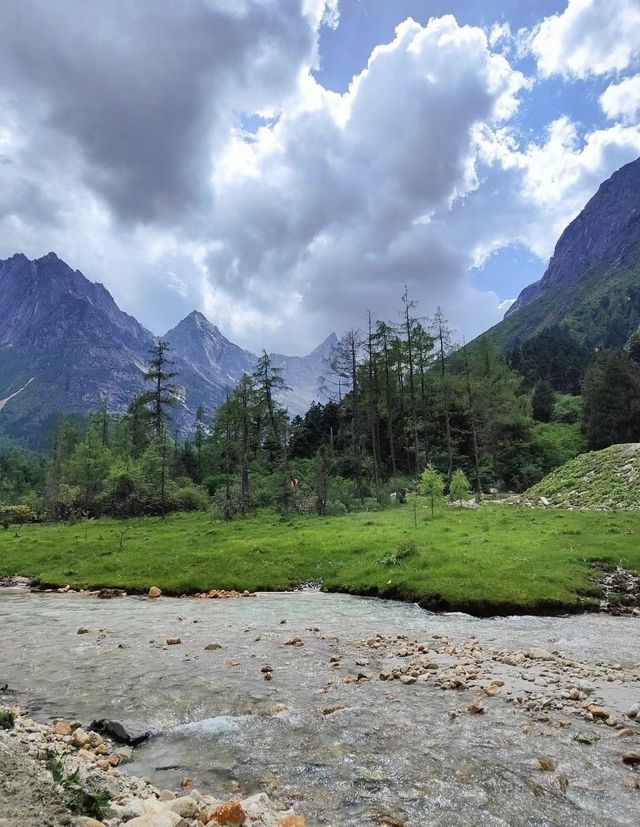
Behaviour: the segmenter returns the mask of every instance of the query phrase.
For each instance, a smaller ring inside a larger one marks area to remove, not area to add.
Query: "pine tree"
[[[161,458],[161,477],[160,482],[161,516],[163,520],[166,512],[167,450],[166,425],[168,417],[168,411],[176,402],[176,387],[170,382],[177,374],[171,371],[170,366],[174,363],[166,357],[169,343],[161,339],[151,348],[150,355],[149,367],[144,379],[152,384],[152,389],[144,396],[150,407],[150,418],[154,430],[156,446]]]

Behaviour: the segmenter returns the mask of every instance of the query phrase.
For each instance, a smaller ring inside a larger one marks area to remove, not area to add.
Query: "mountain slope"
[[[215,383],[223,395],[227,389],[232,389],[243,374],[253,372],[259,357],[231,342],[200,312],[194,311],[163,337],[171,344],[171,354],[188,364],[204,378]],[[287,407],[292,416],[306,412],[311,402],[320,398],[321,377],[325,371],[326,360],[337,342],[337,336],[333,333],[309,354],[299,357],[273,353],[269,354],[274,366],[281,369],[283,378],[289,390],[281,394],[281,400]]]
[[[105,397],[110,411],[122,414],[134,397],[142,391],[149,352],[155,341],[153,334],[120,309],[104,286],[91,282],[52,253],[32,261],[20,253],[0,262],[0,293],[2,304],[0,319],[0,428],[36,448],[43,447],[59,414],[83,414],[96,409]],[[201,405],[210,416],[244,372],[252,372],[258,357],[230,342],[201,313],[193,312],[165,335],[171,344],[179,399],[173,413],[175,426],[185,433],[193,429],[197,410]],[[283,367],[285,382],[294,389],[282,398],[294,414],[304,412],[317,394],[322,361],[336,337],[330,337],[307,357],[276,356],[276,363]]]
[[[507,352],[546,328],[560,324],[566,326],[579,342],[590,349],[623,346],[640,324],[640,158],[621,168],[602,184],[576,219],[569,224],[558,241],[548,267],[541,279],[524,289],[503,320],[487,333]]]
[[[0,263],[0,290],[3,312],[0,322],[0,395],[3,399],[2,424],[7,432],[37,445],[60,413],[82,413],[98,404],[101,398],[107,397],[110,409],[122,411],[142,386],[146,352],[153,341],[152,335],[130,316],[120,311],[105,287],[87,281],[78,271],[73,271],[52,252],[40,259],[31,262],[20,253]]]

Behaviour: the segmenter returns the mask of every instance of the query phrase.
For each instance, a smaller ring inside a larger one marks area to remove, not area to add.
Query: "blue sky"
[[[33,258],[53,251],[93,280],[104,282],[121,307],[161,334],[195,308],[205,313],[228,337],[249,348],[294,353],[308,352],[331,331],[365,325],[367,311],[393,321],[405,286],[427,317],[440,305],[460,337],[471,338],[497,322],[523,287],[541,276],[561,232],[614,170],[640,156],[640,3],[636,0],[185,0],[111,5],[100,0],[5,0],[0,6],[0,258],[21,250]]]

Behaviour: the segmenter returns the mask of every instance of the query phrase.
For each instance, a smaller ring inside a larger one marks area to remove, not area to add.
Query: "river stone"
[[[162,593],[161,589],[155,586],[153,586],[149,589],[148,593],[148,597],[154,599],[162,595]]]
[[[75,819],[75,824],[79,827],[105,827],[104,823],[95,819],[89,817],[81,816]]]
[[[552,660],[554,657],[552,653],[540,647],[531,647],[528,652],[528,658],[535,660]]]
[[[109,736],[120,743],[133,746],[146,740],[154,734],[150,729],[134,722],[120,722],[107,719],[99,719],[92,722],[89,729]]]
[[[142,815],[134,818],[126,823],[131,827],[175,827],[182,820],[180,816],[172,812],[167,812],[163,813],[155,813]]]
[[[164,808],[172,812],[177,814],[183,818],[189,819],[195,817],[198,811],[198,806],[193,797],[184,796],[171,801],[165,802]]]
[[[211,816],[211,820],[217,824],[222,825],[242,825],[246,819],[246,814],[243,808],[239,802],[231,800],[223,803],[216,808]]]
[[[90,736],[83,728],[78,728],[74,730],[72,735],[71,742],[76,748],[81,749],[89,745],[90,741]]]

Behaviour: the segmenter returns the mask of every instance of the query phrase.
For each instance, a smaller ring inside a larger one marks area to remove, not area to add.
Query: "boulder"
[[[166,801],[165,808],[170,811],[177,814],[182,818],[189,819],[195,818],[199,809],[197,803],[194,798],[187,796],[183,796],[167,802]]]
[[[161,596],[163,594],[162,593],[161,589],[155,586],[153,586],[149,589],[148,593],[148,597],[152,599],[154,599]]]
[[[133,746],[146,740],[156,733],[140,724],[133,722],[122,722],[106,719],[101,719],[92,721],[89,729],[110,737],[114,740],[122,744]]]

